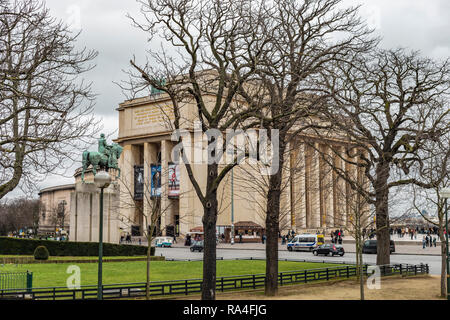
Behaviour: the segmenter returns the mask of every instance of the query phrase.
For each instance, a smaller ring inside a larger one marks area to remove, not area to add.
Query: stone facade
[[[122,174],[105,190],[104,203],[104,242],[118,243],[121,236],[128,234],[135,236],[143,236],[149,225],[156,225],[155,233],[185,235],[192,230],[202,226],[203,207],[196,194],[184,163],[179,163],[179,188],[176,195],[173,194],[173,163],[172,152],[176,146],[171,137],[173,131],[170,99],[163,94],[155,94],[149,97],[125,101],[119,105],[119,134],[116,140],[124,149],[118,163]],[[329,163],[356,178],[365,176],[356,167],[344,161],[348,145],[345,141],[334,138],[324,141],[309,131],[290,139],[283,172],[283,181],[281,201],[280,229],[283,234],[290,230],[301,232],[328,232],[337,228],[349,227],[351,223],[349,218],[353,205],[353,193],[349,185],[332,170]],[[246,160],[233,169],[233,174],[228,174],[218,188],[219,211],[217,223],[219,233],[230,231],[235,223],[249,221],[264,228],[265,222],[267,176],[262,174],[258,163]],[[66,193],[65,198],[70,209],[70,241],[98,241],[99,205],[99,189],[94,187],[92,172],[87,172],[85,185],[80,180],[80,169],[75,174],[76,183]],[[208,142],[199,138],[203,133],[195,128],[196,106],[192,103],[184,103],[181,111],[181,126],[185,129],[184,136],[191,138],[192,144],[187,147],[195,159],[200,156],[206,159],[205,147]],[[202,191],[206,186],[206,163],[192,163],[192,171]],[[152,184],[156,175],[160,175],[160,188],[156,196],[152,195]],[[204,97],[207,102],[213,103],[213,97]],[[113,177],[118,173],[110,172]],[[151,218],[157,216],[152,223]],[[226,165],[220,164],[219,169]]]
[[[145,225],[144,221],[152,206],[151,198],[144,195],[149,192],[151,176],[151,164],[161,165],[161,218],[158,225],[163,230],[175,229],[177,234],[183,235],[196,227],[202,226],[203,208],[191,183],[185,166],[180,163],[180,198],[175,199],[168,197],[169,164],[173,161],[171,153],[175,145],[171,140],[172,128],[171,124],[170,101],[163,93],[148,97],[123,102],[119,107],[119,134],[116,142],[122,145],[124,149],[119,165],[123,173],[122,179],[118,182],[121,186],[120,203],[136,204],[120,210],[120,216],[129,223],[121,225],[125,232],[131,232],[131,228],[142,231]],[[330,143],[345,156],[346,141],[322,141],[312,134],[306,134],[291,141],[284,170],[287,182],[282,190],[282,215],[280,219],[280,228],[283,234],[292,229],[297,232],[318,231],[328,232],[332,229],[348,226],[347,212],[351,211],[350,189],[346,182],[338,177],[319,154],[318,149],[326,154],[330,162],[357,177],[357,167],[350,165],[329,148]],[[234,223],[240,221],[252,221],[264,227],[265,200],[263,187],[265,178],[260,175],[256,166],[245,162],[234,169],[233,183],[228,175],[220,185],[218,194],[219,204],[218,227],[228,228]],[[195,104],[185,103],[181,111],[182,126],[194,142],[197,133],[194,127]],[[143,199],[137,201],[133,198],[135,166],[144,166],[144,180],[146,184]],[[193,172],[203,191],[206,185],[206,164],[192,164]],[[233,207],[231,203],[231,189],[233,185]],[[198,146],[192,144],[192,150],[194,154]]]
[[[68,185],[64,185],[42,189],[39,193],[41,204],[41,208],[38,233],[42,235],[53,235],[56,233],[56,229],[61,229],[68,231],[70,226],[70,211],[71,199],[70,195],[75,189],[75,184],[70,184]]]
[[[79,169],[75,175],[76,182],[75,189],[71,194],[70,219],[70,227],[69,240],[73,241],[90,242],[98,242],[99,237],[100,191],[93,182],[93,177],[92,172],[87,172],[84,184],[81,180]],[[109,187],[104,189],[103,202],[103,242],[110,243],[119,243],[121,233],[119,216],[118,212],[119,208],[119,187],[116,181],[113,181]],[[111,169],[110,175],[114,178],[116,173]]]

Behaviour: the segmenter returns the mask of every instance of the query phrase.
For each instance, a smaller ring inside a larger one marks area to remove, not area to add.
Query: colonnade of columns
[[[327,162],[331,163],[337,168],[342,170],[355,179],[358,174],[358,167],[343,160],[347,157],[344,147],[335,146],[332,150],[328,145],[317,142],[314,146],[302,143],[299,143],[291,152],[290,166],[291,182],[290,186],[291,202],[291,210],[289,218],[286,220],[291,220],[291,228],[299,230],[306,229],[318,229],[323,230],[328,228],[347,227],[350,223],[346,213],[351,212],[352,198],[354,193],[348,183],[337,174]],[[327,158],[326,162],[320,154],[325,154]]]
[[[303,230],[307,229],[322,230],[341,227],[348,227],[350,223],[347,213],[351,212],[354,192],[346,181],[340,177],[329,165],[327,161],[333,164],[337,168],[342,170],[355,179],[358,177],[358,168],[344,160],[347,156],[343,146],[336,146],[331,149],[328,145],[317,142],[312,146],[304,143],[300,143],[291,149],[289,161],[290,168],[284,172],[286,178],[290,176],[289,188],[283,192],[282,199],[288,212],[285,218],[284,225],[280,225],[281,230],[290,229]],[[168,194],[168,165],[171,161],[171,153],[174,145],[169,139],[158,141],[124,145],[123,155],[120,160],[123,176],[120,189],[122,224],[122,229],[129,232],[131,225],[141,226],[141,233],[145,223],[145,216],[150,216],[152,209],[148,196],[150,192],[151,174],[151,164],[161,164],[161,213],[160,224],[161,228],[176,224],[175,217],[178,216],[178,222],[180,226],[180,233],[185,234],[191,228],[202,225],[201,218],[203,214],[203,210],[189,181],[185,167],[180,164],[180,200],[169,199]],[[133,200],[134,180],[134,165],[144,166],[144,198],[141,202]],[[202,166],[192,165],[194,175],[199,179],[205,174]],[[257,215],[252,211],[247,220],[251,220]],[[321,155],[327,155],[326,162]],[[247,216],[241,218],[246,221]]]
[[[122,170],[122,178],[119,182],[121,191],[120,196],[122,224],[121,228],[125,232],[131,232],[131,226],[139,226],[141,235],[144,234],[145,225],[150,225],[151,221],[152,212],[156,212],[155,209],[156,205],[150,197],[151,185],[151,165],[161,165],[161,189],[160,204],[157,215],[159,216],[159,227],[163,234],[167,233],[163,230],[168,226],[175,226],[175,216],[179,214],[179,207],[176,199],[169,199],[168,194],[168,188],[169,170],[168,166],[171,161],[171,154],[173,145],[170,140],[161,140],[154,142],[145,142],[137,144],[130,144],[124,145],[123,155],[120,159],[120,166]],[[134,197],[134,185],[135,181],[134,170],[134,166],[143,166],[144,170],[144,190],[142,200],[136,200]]]

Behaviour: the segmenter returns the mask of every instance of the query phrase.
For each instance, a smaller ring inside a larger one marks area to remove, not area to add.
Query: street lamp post
[[[100,206],[99,215],[100,215],[99,220],[99,251],[98,274],[98,287],[97,296],[98,300],[102,300],[103,297],[102,292],[102,270],[103,248],[103,197],[104,189],[110,185],[111,181],[111,176],[107,173],[109,172],[101,171],[94,176],[94,182],[97,187],[101,189],[100,195],[99,208]]]
[[[231,239],[230,241],[232,246],[234,243],[234,168],[232,168],[231,173]]]
[[[450,197],[450,188],[443,188],[440,193],[441,197],[445,198],[445,209],[444,207],[445,213],[445,218],[446,238],[446,252],[447,272],[447,300],[450,300],[450,272],[449,251],[449,245],[448,224],[448,206],[447,202]]]

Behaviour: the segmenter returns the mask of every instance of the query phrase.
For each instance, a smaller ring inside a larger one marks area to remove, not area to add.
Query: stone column
[[[312,151],[310,146],[306,145],[305,146],[305,176],[304,174],[305,180],[305,189],[304,187],[305,193],[305,214],[306,228],[312,228],[311,209],[311,165]]]
[[[71,209],[71,215],[76,216],[76,222],[73,218],[74,224],[70,226],[70,235],[72,241],[94,242],[98,242],[99,238],[99,226],[100,190],[92,183],[83,183],[79,180],[76,184],[75,190],[72,194]],[[104,189],[103,224],[103,241],[109,243],[118,243],[120,238],[118,218],[118,207],[114,205],[118,202],[118,188],[114,181],[108,188]]]
[[[324,203],[325,213],[326,219],[325,220],[327,228],[333,227],[335,222],[334,219],[334,204],[333,189],[334,191],[333,184],[333,171],[331,166],[326,163],[325,162],[323,168],[324,172]],[[326,155],[328,163],[333,161],[333,152],[330,147],[324,145],[324,151]]]
[[[70,216],[70,223],[69,232],[70,240],[73,241],[77,241],[78,223],[77,201],[77,193],[73,192],[72,192],[70,196],[71,197]]]
[[[191,230],[190,229],[194,227],[194,213],[193,213],[195,192],[189,178],[186,167],[182,160],[180,158],[180,196],[179,205],[180,227],[180,234],[184,235]],[[192,145],[187,146],[193,154],[193,143]]]
[[[370,182],[366,175],[365,174],[365,169],[364,167],[360,167],[359,166],[358,171],[359,178],[363,186],[364,190],[369,191],[370,189]],[[363,207],[364,215],[362,221],[362,225],[367,226],[369,222],[369,218],[371,213],[370,210],[370,206],[368,202],[364,199],[361,196],[361,198],[363,202]],[[367,151],[365,151],[365,158],[368,159],[369,155]],[[364,164],[364,160],[361,160],[361,163]]]
[[[161,227],[165,229],[169,225],[174,225],[175,221],[174,220],[172,202],[168,197],[168,164],[171,160],[171,154],[173,146],[171,140],[162,140],[161,143],[161,208],[162,212],[161,217]],[[163,233],[166,234],[166,229]]]
[[[346,226],[351,228],[355,214],[355,210],[359,204],[356,203],[357,199],[357,191],[353,190],[350,184],[347,182],[347,219]],[[351,180],[358,184],[358,166],[347,162],[346,169]],[[357,157],[352,157],[347,159],[353,163],[357,163]]]
[[[147,218],[147,224],[150,225],[151,221],[150,222],[152,212],[152,208],[151,189],[151,165],[157,163],[158,145],[153,143],[144,143],[144,185],[143,208],[144,215],[143,219],[142,228],[147,229],[148,227],[146,224],[146,216]]]
[[[325,200],[326,196],[326,189],[325,191],[326,182],[324,181],[325,177],[325,164],[324,162],[322,153],[324,152],[324,147],[321,143],[318,147],[319,147],[320,152],[316,151],[318,154],[319,160],[318,158],[319,163],[318,182],[319,202],[319,206],[320,218],[319,225],[321,228],[326,227],[326,217],[327,213]]]
[[[139,149],[137,145],[124,145],[123,152],[119,160],[119,164],[123,174],[119,180],[120,192],[120,217],[122,230],[127,233],[131,233],[131,225],[139,223],[136,219],[136,209],[134,199],[134,165],[139,164]]]
[[[306,172],[305,149],[305,144],[301,143],[298,148],[298,170],[297,174],[298,180],[298,192],[297,196],[299,199],[295,206],[298,207],[298,221],[297,225],[301,228],[307,228],[306,217],[306,199],[305,178]]]
[[[296,207],[296,203],[298,200],[298,177],[297,173],[298,167],[298,148],[290,151],[290,171],[289,175],[290,181],[290,189],[291,195],[290,199],[291,221],[292,228],[296,229],[298,222],[298,208]]]
[[[292,144],[288,143],[286,147],[286,152],[285,154],[286,164],[285,168],[282,173],[282,182],[281,186],[282,190],[281,197],[280,214],[282,219],[280,219],[280,231],[295,228],[295,219],[293,215],[292,208],[292,197],[291,182],[289,181],[290,177],[292,161],[290,147],[291,149]],[[285,190],[282,188],[285,187]]]
[[[319,158],[320,156],[317,150],[319,146],[316,142],[314,147],[317,149],[312,149],[311,169],[310,174],[311,172],[311,195],[310,199],[311,203],[312,223],[312,228],[318,228],[322,225],[320,224],[321,220],[320,199],[320,171]]]
[[[319,156],[315,149],[309,146],[306,146],[306,176],[305,174],[306,204],[307,228],[316,228],[320,227],[320,203],[319,174]],[[316,149],[318,146],[316,143],[315,145]]]
[[[346,193],[345,184],[345,180],[341,179],[338,174],[334,172],[333,175],[333,188],[334,218],[335,224],[334,222],[335,227],[343,226],[346,220],[346,216],[345,209],[346,211],[345,202]],[[335,148],[337,152],[334,156],[334,166],[340,170],[345,170],[344,160],[340,157],[344,157],[343,148],[336,146]]]

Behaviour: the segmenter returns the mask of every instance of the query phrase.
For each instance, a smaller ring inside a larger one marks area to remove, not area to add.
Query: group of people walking
[[[422,241],[423,249],[425,249],[427,247],[436,247],[437,239],[437,237],[432,237],[431,233],[430,235],[428,235],[424,236]]]
[[[294,230],[289,230],[286,235],[279,235],[281,238],[281,244],[283,245],[285,244],[294,238],[296,234]]]
[[[342,244],[343,240],[343,235],[344,237],[343,230],[341,229],[333,231],[332,231],[330,235],[331,235],[331,242],[337,244]]]
[[[125,243],[123,242],[131,244],[132,242],[131,234],[129,233],[128,233],[125,235],[122,234],[121,236],[120,243]]]
[[[392,235],[397,234],[399,238],[403,238],[408,235],[410,236],[411,240],[417,239],[417,233],[419,232],[419,228],[411,228],[406,227],[402,228],[395,228],[391,230],[391,233]]]

